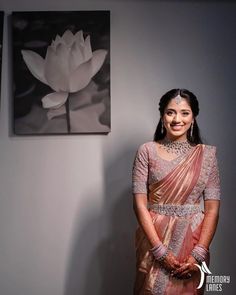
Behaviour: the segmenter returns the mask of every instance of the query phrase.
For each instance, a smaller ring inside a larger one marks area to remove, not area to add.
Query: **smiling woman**
[[[198,265],[204,263],[209,264],[209,247],[214,235],[218,220],[220,197],[219,174],[216,155],[216,147],[203,144],[200,136],[196,118],[199,112],[197,97],[191,92],[185,89],[173,89],[161,97],[159,108],[161,117],[154,136],[154,141],[145,143],[139,147],[133,164],[133,192],[134,208],[139,224],[136,234],[136,250],[137,264],[134,294],[166,294],[170,295],[179,294],[204,294],[204,286],[198,287],[200,280],[200,274]],[[204,200],[204,213],[199,204]]]
[[[187,140],[191,143],[197,144],[202,142],[196,118],[199,112],[199,106],[198,101],[195,95],[191,92],[185,89],[173,89],[168,92],[164,95],[160,101],[159,108],[161,118],[157,126],[155,134],[155,141],[167,138],[173,141],[178,141]]]
[[[163,120],[164,126],[165,126],[168,138],[172,139],[174,140],[178,135],[178,140],[182,140],[181,139],[185,140],[186,138],[186,133],[189,128],[194,125],[193,124],[194,120],[192,111],[189,105],[186,100],[175,98],[177,99],[172,99],[169,103],[164,113]]]

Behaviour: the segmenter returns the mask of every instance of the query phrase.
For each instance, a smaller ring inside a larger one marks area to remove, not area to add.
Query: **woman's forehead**
[[[176,101],[175,98],[174,98],[172,99],[171,99],[166,108],[179,109],[187,109],[191,110],[191,108],[189,104],[186,99],[183,98],[179,101],[180,100]]]

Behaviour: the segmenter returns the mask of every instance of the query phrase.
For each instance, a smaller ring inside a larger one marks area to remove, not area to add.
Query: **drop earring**
[[[192,140],[193,136],[193,125],[194,123],[191,124],[190,133],[190,137]]]
[[[162,122],[161,120],[161,132],[163,135],[164,131],[163,120]]]

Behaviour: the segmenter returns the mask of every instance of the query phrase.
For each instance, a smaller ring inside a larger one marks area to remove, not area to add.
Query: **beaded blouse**
[[[174,167],[178,165],[181,161],[189,152],[182,154],[171,160],[166,160],[159,156],[157,149],[157,143],[153,141],[142,144],[139,148],[134,159],[132,178],[132,189],[133,193],[143,193],[148,194],[148,189],[149,185],[165,177]],[[203,159],[199,178],[193,190],[187,200],[186,204],[194,204],[199,202],[202,196],[204,200],[216,199],[214,200],[220,200],[220,183],[219,172],[216,154],[216,146],[204,145]]]

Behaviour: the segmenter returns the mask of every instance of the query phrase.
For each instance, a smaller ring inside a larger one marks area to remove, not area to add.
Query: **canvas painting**
[[[110,131],[110,11],[82,11],[62,12],[12,12],[13,53],[13,78],[14,82],[13,117],[14,134],[19,135],[95,134],[99,133],[106,134]]]

